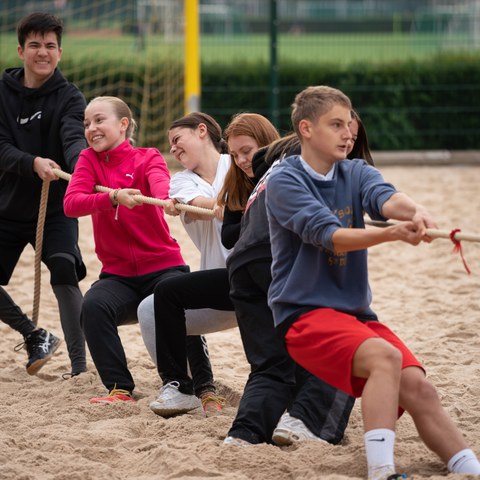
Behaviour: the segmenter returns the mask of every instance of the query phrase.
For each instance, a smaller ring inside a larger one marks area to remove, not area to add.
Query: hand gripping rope
[[[480,243],[480,235],[469,234],[461,233],[461,229],[455,229],[450,232],[436,229],[427,229],[426,234],[433,238],[444,238],[451,239],[455,245],[459,244],[462,240]],[[186,211],[214,216],[213,210],[205,208],[184,204],[177,203],[175,206],[179,211]],[[133,197],[140,199],[144,203],[161,206],[165,206],[167,201],[151,197],[140,195],[133,195]],[[366,224],[379,227],[386,227],[395,224],[395,221],[382,222],[382,221],[365,220]],[[72,175],[53,167],[53,172],[60,178],[69,181]],[[100,192],[107,192],[114,191],[115,189],[98,185],[94,188]]]
[[[34,271],[34,291],[33,300],[32,321],[36,326],[38,322],[41,285],[41,264],[44,228],[50,181],[43,181],[39,211],[37,223],[35,246]],[[184,204],[176,204],[175,206],[178,210],[207,215],[213,215],[213,210]],[[141,195],[132,195],[136,198],[145,203],[164,207],[168,201]],[[71,175],[59,169],[53,168],[53,172],[60,178],[69,182]],[[106,193],[116,190],[111,188],[97,185],[95,187],[96,191]]]
[[[177,203],[175,206],[177,210],[207,215],[213,215],[213,210],[195,206]],[[142,201],[142,203],[145,203],[164,207],[168,201],[160,199],[146,196],[138,194],[134,194],[133,197]],[[72,175],[67,173],[59,169],[53,168],[53,172],[60,178],[69,181]],[[115,191],[115,189],[103,186],[96,185],[95,190],[99,192],[106,193],[113,191]]]
[[[432,238],[444,238],[449,239],[454,243],[453,253],[460,253],[461,258],[466,271],[469,275],[471,271],[468,266],[464,257],[461,241],[480,242],[480,235],[461,233],[461,230],[457,228],[450,231],[431,229],[426,229],[426,234]],[[378,227],[386,227],[399,223],[395,221],[388,221],[386,222],[369,220],[365,219],[365,224]]]

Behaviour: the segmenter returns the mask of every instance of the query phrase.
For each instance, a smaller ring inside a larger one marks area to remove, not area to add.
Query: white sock
[[[394,458],[394,452],[395,432],[389,429],[375,429],[369,431],[364,434],[365,447],[367,460],[369,478],[375,478],[374,470],[380,470],[391,473],[395,473]]]
[[[457,474],[473,474],[480,475],[480,463],[477,458],[474,452],[470,449],[464,449],[456,454],[449,460],[447,465],[449,472]]]

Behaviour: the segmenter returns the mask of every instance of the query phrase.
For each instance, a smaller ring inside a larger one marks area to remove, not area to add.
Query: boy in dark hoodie
[[[63,198],[68,183],[58,180],[53,167],[72,173],[80,151],[86,147],[83,124],[83,114],[86,104],[83,94],[61,74],[57,67],[62,54],[61,43],[63,28],[61,20],[51,14],[37,12],[24,17],[17,26],[18,54],[23,62],[23,68],[6,68],[0,81],[0,285],[7,285],[22,252],[27,244],[35,245],[37,222],[43,181],[51,181],[44,228],[42,260],[51,272],[50,282],[58,302],[61,323],[71,363],[71,377],[86,370],[85,342],[80,322],[82,296],[78,283],[87,274],[78,245],[78,220],[65,217],[63,210]],[[15,303],[4,288],[0,287],[0,319],[23,335],[28,355],[27,372],[33,375],[44,365],[57,349],[60,340],[49,332],[37,327]]]

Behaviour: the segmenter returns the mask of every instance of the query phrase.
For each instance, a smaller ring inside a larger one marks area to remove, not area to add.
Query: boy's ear
[[[306,119],[302,119],[304,120],[300,120],[298,127],[299,131],[303,138],[304,137],[309,138],[311,133],[311,122]]]

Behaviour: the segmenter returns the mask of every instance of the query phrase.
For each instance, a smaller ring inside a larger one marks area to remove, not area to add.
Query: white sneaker
[[[161,387],[157,396],[156,400],[150,403],[151,410],[158,415],[166,417],[178,414],[186,413],[197,408],[202,406],[200,400],[194,395],[185,394],[179,391],[179,382],[175,381],[172,381]]]
[[[368,467],[368,480],[400,480],[407,477],[405,474],[396,474],[394,465],[382,465],[378,466]]]
[[[252,446],[253,444],[245,440],[238,438],[230,436],[227,436],[224,440],[223,444],[225,445],[241,447],[245,447]]]
[[[287,446],[299,442],[309,440],[324,442],[326,441],[315,435],[309,430],[302,420],[290,416],[288,412],[285,412],[281,417],[273,433],[272,438],[273,443],[279,446]]]

